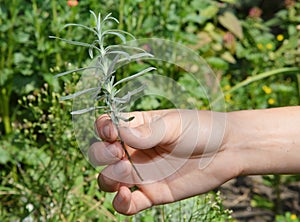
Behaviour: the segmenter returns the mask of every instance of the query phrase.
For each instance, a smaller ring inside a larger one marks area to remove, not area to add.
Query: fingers
[[[156,111],[138,112],[124,113],[121,115],[125,118],[133,117],[135,118],[131,121],[125,124],[128,127],[137,127],[144,124],[149,124],[147,123],[153,122],[154,119],[159,119],[159,118],[164,116],[171,112],[174,112],[171,110],[154,110]],[[95,124],[95,128],[100,138],[108,142],[112,142],[116,140],[118,135],[118,132],[116,128],[108,115],[102,115],[96,120]],[[122,125],[125,123],[121,121]]]
[[[146,149],[151,148],[157,145],[169,144],[173,142],[177,139],[178,135],[178,126],[180,129],[180,123],[179,112],[175,110],[168,110],[170,111],[162,110],[164,111],[136,112],[127,114],[135,117],[125,128],[123,124],[123,126],[119,127],[121,139],[128,145],[135,148]],[[102,115],[96,122],[96,128],[100,137],[105,141],[112,142],[117,139],[118,135],[118,131],[111,121],[107,115]]]
[[[95,124],[95,128],[97,132],[99,137],[104,140],[108,142],[113,142],[117,139],[118,135],[118,132],[116,128],[112,122],[108,115],[102,115],[96,120]]]
[[[157,146],[164,147],[167,145],[171,145],[176,143],[179,136],[181,132],[181,123],[180,112],[175,110],[171,110],[163,115],[159,115],[153,116],[151,120],[134,128],[130,127],[119,127],[121,137],[128,146],[135,148],[143,149],[147,149],[152,148]]]
[[[132,215],[137,213],[152,206],[153,205],[149,198],[141,191],[137,190],[131,193],[131,192],[128,187],[124,186],[120,186],[119,190],[113,201],[113,203],[115,210],[122,214],[128,215]]]
[[[122,148],[121,144],[118,142],[111,143],[105,142],[97,142],[93,144],[92,144],[88,151],[88,156],[91,163],[95,166],[99,166],[111,164],[115,163],[121,160],[124,155],[124,151]]]
[[[125,184],[125,185],[130,187],[134,182],[132,178],[132,168],[130,162],[127,160],[121,160],[115,164],[107,166],[99,175],[98,178],[98,183],[100,190],[107,192],[114,192],[118,190],[120,186]]]

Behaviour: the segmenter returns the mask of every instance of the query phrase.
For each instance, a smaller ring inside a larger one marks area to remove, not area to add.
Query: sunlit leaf
[[[130,55],[128,59],[128,56],[127,58],[123,58],[118,60],[118,63],[122,62],[127,61],[135,60],[147,57],[153,57],[153,55],[149,53],[145,52],[146,53],[139,53],[132,55]]]
[[[230,31],[236,36],[240,39],[243,39],[243,33],[242,26],[240,22],[236,16],[233,13],[229,12],[225,12],[224,14],[218,17],[220,23],[226,28]]]
[[[93,87],[95,88],[91,88],[87,89],[77,92],[76,93],[61,97],[60,100],[65,100],[72,99],[79,96],[90,92],[99,90],[99,88],[97,87]]]
[[[114,84],[114,87],[118,85],[127,81],[129,81],[140,76],[144,75],[144,74],[156,69],[157,68],[152,67],[148,67],[150,68],[147,68],[133,75],[127,77],[120,80]]]
[[[77,69],[64,72],[58,74],[53,77],[56,77],[57,78],[62,76],[76,72],[80,72],[88,69],[99,69],[99,67],[83,67],[85,68],[81,68]]]
[[[91,107],[79,110],[73,111],[70,113],[73,115],[78,115],[93,111],[99,109],[104,109],[107,107],[105,106],[99,106],[95,107]]]
[[[49,36],[49,38],[56,39],[60,40],[69,44],[80,46],[91,48],[93,48],[99,51],[101,50],[93,44],[90,44],[82,42],[70,40],[54,36]]]

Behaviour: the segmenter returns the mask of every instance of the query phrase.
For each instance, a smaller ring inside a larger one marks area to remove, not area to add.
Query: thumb
[[[133,128],[127,127],[121,127],[119,128],[121,137],[124,142],[131,147],[141,149],[147,149],[152,148],[159,145],[164,145],[168,143],[169,143],[170,139],[169,124],[165,117],[160,117],[152,121],[149,122]]]

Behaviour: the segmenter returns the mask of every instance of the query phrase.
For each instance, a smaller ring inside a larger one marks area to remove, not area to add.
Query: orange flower
[[[68,6],[73,7],[77,6],[78,5],[78,1],[76,0],[71,0],[67,1]]]

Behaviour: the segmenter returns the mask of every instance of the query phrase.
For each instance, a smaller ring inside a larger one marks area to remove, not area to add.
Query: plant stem
[[[274,183],[275,199],[276,197],[275,202],[275,208],[274,210],[276,214],[280,214],[282,213],[281,198],[281,191],[280,187],[281,181],[281,175],[274,175]]]
[[[299,73],[300,72],[300,68],[296,67],[293,67],[289,68],[282,68],[269,71],[253,76],[249,77],[243,81],[240,82],[234,86],[229,90],[220,95],[212,101],[211,105],[215,104],[216,103],[222,99],[224,95],[229,94],[249,84],[274,75],[283,74]]]
[[[120,132],[118,126],[116,126],[118,134],[118,138],[124,151],[126,156],[133,168],[140,180],[143,181],[143,179],[141,175],[137,169],[134,163],[133,162],[131,157],[127,149],[126,148],[125,144],[120,135]]]
[[[4,87],[1,91],[1,93],[0,97],[3,102],[1,109],[1,110],[0,114],[2,115],[4,127],[5,133],[7,135],[11,133],[12,131],[11,124],[10,113],[9,106],[10,96],[5,88]]]
[[[118,29],[123,30],[124,28],[124,21],[123,23],[124,15],[124,11],[123,13],[124,9],[124,0],[120,0],[119,9],[119,25]]]

